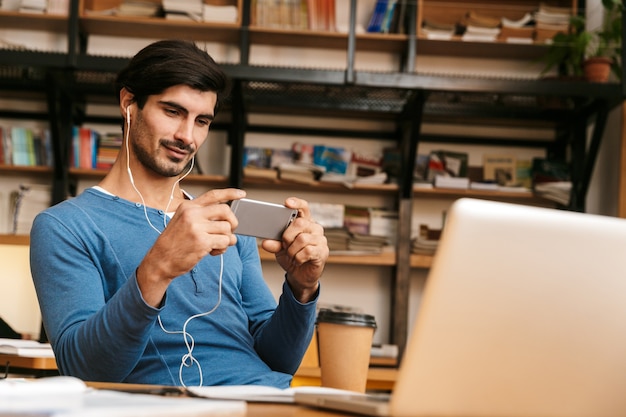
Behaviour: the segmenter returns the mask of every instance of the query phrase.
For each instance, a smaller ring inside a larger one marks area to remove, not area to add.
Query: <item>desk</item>
[[[252,403],[248,403],[246,416],[249,417],[345,417],[349,415],[355,416],[352,414],[322,410],[289,404],[274,404]]]
[[[54,358],[48,357],[29,357],[7,354],[0,354],[0,366],[3,373],[6,371],[9,373],[28,373],[37,376],[42,376],[57,375],[58,373],[56,362]]]
[[[397,375],[398,368],[370,367],[368,373],[368,378],[366,386],[366,390],[377,390],[392,391]],[[292,382],[292,386],[321,386],[321,372],[319,367],[306,367],[302,366],[297,371]]]
[[[25,369],[38,376],[57,374],[57,366],[54,358],[36,358],[5,354],[0,354],[0,366],[10,372],[13,369],[18,369],[22,374]],[[397,368],[371,367],[368,373],[367,390],[379,390],[392,391],[397,375]],[[301,366],[294,376],[292,386],[321,386],[321,373],[319,367]]]
[[[246,417],[344,417],[351,414],[321,410],[292,404],[268,403],[248,403],[247,408]],[[104,389],[144,392],[151,389],[158,389],[162,386],[153,385],[93,382],[86,382],[88,386],[99,389]]]

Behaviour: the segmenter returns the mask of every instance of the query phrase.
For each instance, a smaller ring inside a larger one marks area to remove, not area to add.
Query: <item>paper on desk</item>
[[[41,343],[35,340],[12,339],[0,338],[0,353],[23,356],[26,357],[48,357],[53,358],[54,354],[50,344],[48,343]]]
[[[355,392],[316,386],[305,386],[283,389],[269,386],[249,385],[234,385],[232,386],[218,386],[188,387],[187,391],[191,394],[198,397],[210,399],[235,400],[242,400],[248,402],[294,403],[294,392],[328,393],[339,394],[353,394]]]
[[[0,417],[8,416],[51,417],[171,417],[181,416],[188,417],[213,416],[246,416],[246,403],[242,401],[227,401],[169,397],[94,389],[88,387],[78,378],[61,376],[30,380],[22,379],[10,379],[0,380]]]

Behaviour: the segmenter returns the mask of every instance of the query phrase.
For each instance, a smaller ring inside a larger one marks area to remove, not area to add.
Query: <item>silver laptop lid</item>
[[[615,218],[503,203],[461,199],[454,203],[449,212],[441,242],[428,277],[424,295],[392,396],[391,411],[392,416],[465,416],[532,417],[626,416],[626,220]]]

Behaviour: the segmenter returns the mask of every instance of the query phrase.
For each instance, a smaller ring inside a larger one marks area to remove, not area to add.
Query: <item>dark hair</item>
[[[209,54],[190,41],[178,40],[161,40],[147,46],[138,52],[124,69],[120,71],[115,80],[115,88],[119,101],[119,93],[124,87],[134,95],[134,99],[139,108],[143,108],[148,96],[162,93],[167,88],[178,85],[185,85],[200,91],[214,91],[217,95],[215,110],[216,114],[221,102],[228,93],[229,85],[227,76]]]

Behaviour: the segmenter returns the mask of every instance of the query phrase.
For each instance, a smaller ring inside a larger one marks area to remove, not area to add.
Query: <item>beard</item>
[[[193,153],[189,152],[190,158],[184,166],[177,165],[182,161],[178,160],[167,160],[175,163],[162,162],[145,149],[139,145],[137,141],[132,141],[131,143],[134,153],[141,164],[159,175],[166,177],[176,177],[189,170],[193,160]],[[176,147],[187,151],[191,151],[190,147],[182,146],[176,142],[161,140],[162,143],[170,147]]]

